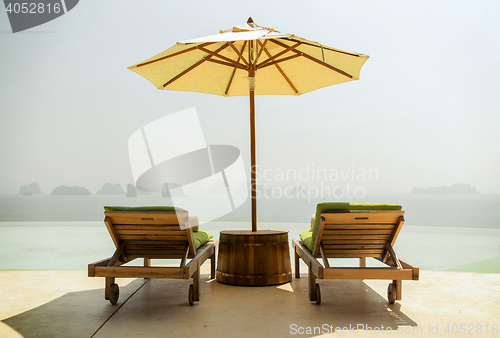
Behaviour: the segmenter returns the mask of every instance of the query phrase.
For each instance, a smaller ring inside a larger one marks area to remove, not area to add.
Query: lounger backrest
[[[140,257],[160,259],[172,259],[183,258],[186,252],[186,247],[189,248],[189,257],[193,257],[196,251],[194,244],[192,233],[192,229],[188,226],[180,225],[178,220],[183,220],[187,223],[189,213],[163,212],[105,211],[105,223],[116,247],[123,243],[125,244],[124,251],[125,255],[132,257]]]
[[[386,253],[386,242],[393,246],[404,222],[404,211],[351,211],[347,212],[321,213],[321,218],[315,243],[313,253],[314,257],[320,257],[321,253],[320,245],[323,245],[325,253],[328,258],[347,258],[374,257],[384,261]]]

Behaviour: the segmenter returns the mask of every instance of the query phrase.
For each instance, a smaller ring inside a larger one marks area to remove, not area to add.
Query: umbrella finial
[[[248,24],[253,23],[255,22],[253,20],[250,16],[247,21]]]

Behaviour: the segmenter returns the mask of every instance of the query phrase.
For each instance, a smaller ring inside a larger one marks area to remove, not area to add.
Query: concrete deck
[[[87,278],[87,271],[0,271],[0,337],[172,337],[191,336],[258,337],[320,336],[344,328],[344,334],[354,334],[358,337],[389,333],[420,337],[443,335],[461,336],[460,329],[475,336],[500,336],[500,274],[420,271],[420,281],[403,281],[403,300],[391,306],[386,299],[387,281],[331,280],[318,280],[322,294],[322,303],[317,305],[308,300],[308,282],[305,268],[301,278],[280,286],[258,287],[241,287],[225,285],[209,279],[209,264],[204,264],[202,271],[200,301],[193,306],[188,305],[188,280],[145,279],[117,279],[120,289],[120,300],[114,306],[104,299],[104,278]],[[365,330],[367,326],[375,331]]]

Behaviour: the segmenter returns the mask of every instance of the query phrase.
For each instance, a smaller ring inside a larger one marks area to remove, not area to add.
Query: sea
[[[103,222],[103,206],[112,205],[129,206],[166,205],[167,199],[159,195],[140,195],[134,198],[121,195],[61,196],[42,195],[24,196],[12,194],[0,194],[0,270],[86,270],[88,264],[111,256],[115,248]],[[399,257],[424,270],[445,271],[487,262],[500,260],[500,194],[456,195],[368,194],[360,198],[354,198],[343,202],[393,203],[402,205],[405,212],[405,223],[395,245],[395,251]],[[290,251],[292,239],[299,238],[299,233],[309,228],[311,215],[315,213],[316,205],[324,200],[300,197],[292,199],[260,198],[257,203],[259,229],[281,229],[289,231]],[[235,210],[215,220],[201,225],[202,229],[207,230],[217,239],[221,230],[251,228],[250,217],[250,204],[248,200]],[[334,266],[356,265],[357,261],[350,259],[337,259],[329,262]],[[176,261],[158,260],[157,264],[169,264]],[[374,261],[367,266],[377,266],[381,263]],[[499,272],[488,271],[487,264],[484,272]],[[291,250],[292,263],[294,257]]]

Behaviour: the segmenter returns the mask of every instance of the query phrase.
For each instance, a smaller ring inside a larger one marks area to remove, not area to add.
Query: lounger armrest
[[[96,266],[95,276],[100,277],[123,278],[162,278],[185,279],[189,279],[187,268],[173,267],[154,267],[132,266]]]
[[[111,260],[113,258],[111,257],[105,259],[89,264],[88,265],[88,277],[95,277],[95,267],[98,266],[107,266]]]
[[[318,279],[324,279],[324,267],[319,263],[317,259],[315,259],[309,249],[303,244],[302,240],[293,240],[292,245],[295,251],[311,270]]]
[[[95,277],[95,267],[99,266],[99,267],[103,266],[106,267],[112,259],[112,257],[110,257],[105,259],[89,264],[88,265],[88,277]],[[135,259],[137,257],[127,257],[126,261],[121,260],[117,266],[119,266],[127,263]]]
[[[218,241],[209,241],[203,245],[198,248],[196,254],[185,266],[189,271],[190,278],[197,270],[197,264],[199,261],[200,266],[216,252],[216,248],[218,245]]]
[[[407,262],[401,259],[399,259],[399,261],[404,270],[405,269],[412,269],[413,273],[413,280],[419,280],[419,268],[413,266]]]
[[[324,274],[324,279],[365,279],[372,280],[381,279],[404,280],[412,280],[412,269],[401,269],[394,267],[333,267],[325,269]]]

